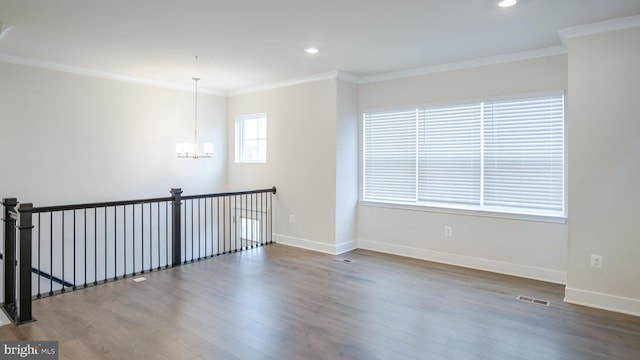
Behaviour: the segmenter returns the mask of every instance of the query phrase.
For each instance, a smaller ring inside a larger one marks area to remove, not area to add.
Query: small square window
[[[244,115],[236,117],[235,122],[236,135],[235,158],[235,163],[240,163],[244,162],[251,163],[265,163],[267,158],[267,113]]]

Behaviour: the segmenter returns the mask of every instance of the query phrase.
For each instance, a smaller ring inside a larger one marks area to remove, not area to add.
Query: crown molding
[[[359,78],[356,76],[352,74],[342,71],[337,71],[337,73],[336,78],[356,84],[360,83],[359,82]]]
[[[22,57],[8,54],[0,53],[0,62],[33,67],[84,76],[124,82],[170,89],[175,90],[193,92],[193,86],[187,86],[171,83],[156,81],[117,74],[97,70],[78,67],[26,57]],[[219,96],[226,96],[225,91],[214,90],[203,88],[199,88],[197,92],[205,94]]]
[[[359,83],[364,84],[390,80],[410,77],[421,76],[436,73],[472,68],[482,66],[492,65],[527,60],[544,57],[563,55],[567,53],[567,46],[556,46],[546,48],[507,54],[476,59],[449,63],[399,71],[360,77]]]
[[[640,27],[640,15],[634,15],[636,16],[631,16],[593,23],[572,27],[561,29],[557,32],[563,44],[567,43],[568,39],[585,36],[621,30]]]
[[[282,81],[235,90],[227,92],[227,96],[231,97],[269,90],[308,83],[325,80],[340,79],[358,84],[358,78],[351,74],[341,71],[330,71],[332,72],[321,73]]]
[[[227,92],[227,96],[231,97],[296,85],[324,80],[335,79],[339,79],[351,82],[357,84],[364,84],[395,79],[419,76],[433,73],[450,71],[476,67],[481,66],[505,63],[566,54],[567,52],[566,46],[559,46],[502,55],[490,57],[444,64],[380,74],[358,77],[347,72],[339,71],[335,71],[308,76],[242,89]]]

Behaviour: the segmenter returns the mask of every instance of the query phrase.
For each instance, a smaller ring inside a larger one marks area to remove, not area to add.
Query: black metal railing
[[[30,204],[18,204],[16,199],[2,199],[5,210],[4,225],[4,255],[5,299],[3,307],[16,323],[31,321],[31,298],[41,298],[173,266],[206,259],[214,256],[261,246],[272,242],[272,195],[277,192],[275,187],[270,189],[188,196],[182,196],[182,189],[171,189],[172,197],[44,207],[34,207]]]
[[[3,309],[15,323],[24,323],[32,320],[31,293],[32,238],[32,204],[19,204],[15,198],[3,199],[4,212],[3,218],[4,247],[3,251],[4,289],[4,301],[2,305]]]

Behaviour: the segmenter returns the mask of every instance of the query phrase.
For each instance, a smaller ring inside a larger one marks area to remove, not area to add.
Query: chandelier
[[[195,83],[195,113],[194,138],[194,142],[184,142],[176,144],[176,153],[178,158],[191,158],[195,159],[202,158],[210,158],[213,156],[214,148],[212,143],[207,142],[203,143],[202,149],[202,153],[198,153],[197,112],[197,104],[198,86],[198,82],[201,78],[195,77],[191,79],[193,79]]]

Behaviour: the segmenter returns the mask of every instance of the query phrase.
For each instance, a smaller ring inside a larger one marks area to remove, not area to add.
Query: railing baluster
[[[185,200],[184,205],[184,242],[184,260],[183,264],[186,264],[188,260],[187,258],[189,253],[187,250],[187,201],[189,200]]]
[[[205,199],[204,208],[204,257],[205,259],[208,257],[207,244],[208,237],[207,230],[207,222],[208,218],[207,209],[207,202]]]
[[[161,228],[160,223],[161,225],[160,216],[161,218],[160,211],[160,202],[158,202],[157,205],[157,232],[158,236],[157,241],[157,253],[158,257],[157,261],[158,267],[157,265],[157,270],[161,270],[161,247],[160,243],[161,235]]]
[[[108,276],[107,273],[107,263],[108,261],[107,254],[107,208],[106,206],[104,209],[104,278],[103,280],[105,283]]]
[[[191,210],[191,217],[190,215],[191,223],[191,262],[195,261],[194,260],[194,215],[193,200],[190,200]]]
[[[113,230],[114,237],[113,235],[114,241],[114,280],[118,280],[117,271],[117,206],[114,206],[114,232]]]
[[[141,218],[141,227],[141,256],[141,274],[144,274],[145,270],[144,265],[144,204],[140,204]]]
[[[150,273],[153,269],[152,254],[153,250],[152,237],[153,233],[152,228],[152,216],[153,212],[152,209],[152,205],[153,204],[149,203],[149,266],[148,270]]]
[[[213,245],[214,235],[214,201],[213,203],[214,198],[212,196],[209,201],[210,205],[210,234],[211,232],[210,239],[210,247],[211,251],[210,256],[213,257],[214,255]]]
[[[94,208],[94,283],[93,281],[94,286],[97,285],[97,281],[98,277],[97,272],[97,256],[98,258],[97,251],[97,213],[98,207]]]
[[[38,269],[41,269],[41,214],[39,213],[37,214],[38,218],[37,223],[38,229],[37,233],[38,243]],[[37,276],[38,282],[38,290],[36,296],[37,298],[41,298],[41,276]]]
[[[86,216],[87,212],[85,207],[84,212],[84,217],[83,215],[84,223],[84,282],[83,287],[86,288],[87,286],[87,218]]]
[[[165,221],[164,230],[164,250],[165,264],[164,266],[168,268],[169,266],[169,203],[165,202],[164,205],[164,217]]]
[[[61,211],[62,219],[62,260],[61,264],[62,272],[62,291],[64,294],[65,290],[65,285],[64,287],[65,279],[65,211]]]
[[[244,234],[240,230],[241,237],[241,246],[240,250],[248,249],[249,233],[248,227],[248,223],[250,223],[250,217],[248,211],[249,202],[248,199],[248,193],[241,196],[245,198],[242,201],[240,216],[241,216],[239,225],[244,228]],[[242,211],[244,211],[244,218],[242,218]],[[242,245],[243,240],[244,242],[244,248]]]
[[[54,274],[53,259],[53,250],[54,252],[53,243],[53,212],[49,212],[50,218],[50,230],[49,234],[50,234],[49,238],[50,242],[49,250],[50,260],[49,265],[50,269],[50,274],[52,275]],[[49,276],[50,283],[49,296],[53,295],[53,276]]]
[[[198,207],[197,205],[198,211],[198,256],[198,260],[202,260],[202,250],[201,225],[201,200],[202,199],[198,198]]]
[[[220,231],[224,228],[220,226],[220,220],[221,216],[220,209],[220,202],[221,198],[219,196],[217,199],[217,211],[216,215],[217,223],[216,221],[217,227],[217,242],[218,240],[217,247],[217,255],[220,255],[222,251],[221,252],[221,247],[223,240],[223,236],[221,241]]]
[[[135,250],[136,246],[135,221],[135,205],[132,205],[132,259],[133,263],[132,274],[134,276],[137,274],[136,269],[136,261]]]
[[[126,277],[127,271],[127,263],[128,265],[127,258],[127,221],[126,210],[127,206],[125,204],[123,207],[122,205],[123,211],[123,246],[124,250],[123,253],[124,273]]]
[[[269,217],[269,222],[270,226],[268,234],[270,235],[269,243],[273,243],[273,212],[272,203],[273,199],[271,193],[268,197],[269,206],[268,207],[268,211],[267,213]],[[274,194],[275,192],[275,186],[274,188]]]
[[[72,256],[73,262],[73,285],[72,289],[76,291],[76,238],[76,210],[73,210],[73,258]]]

